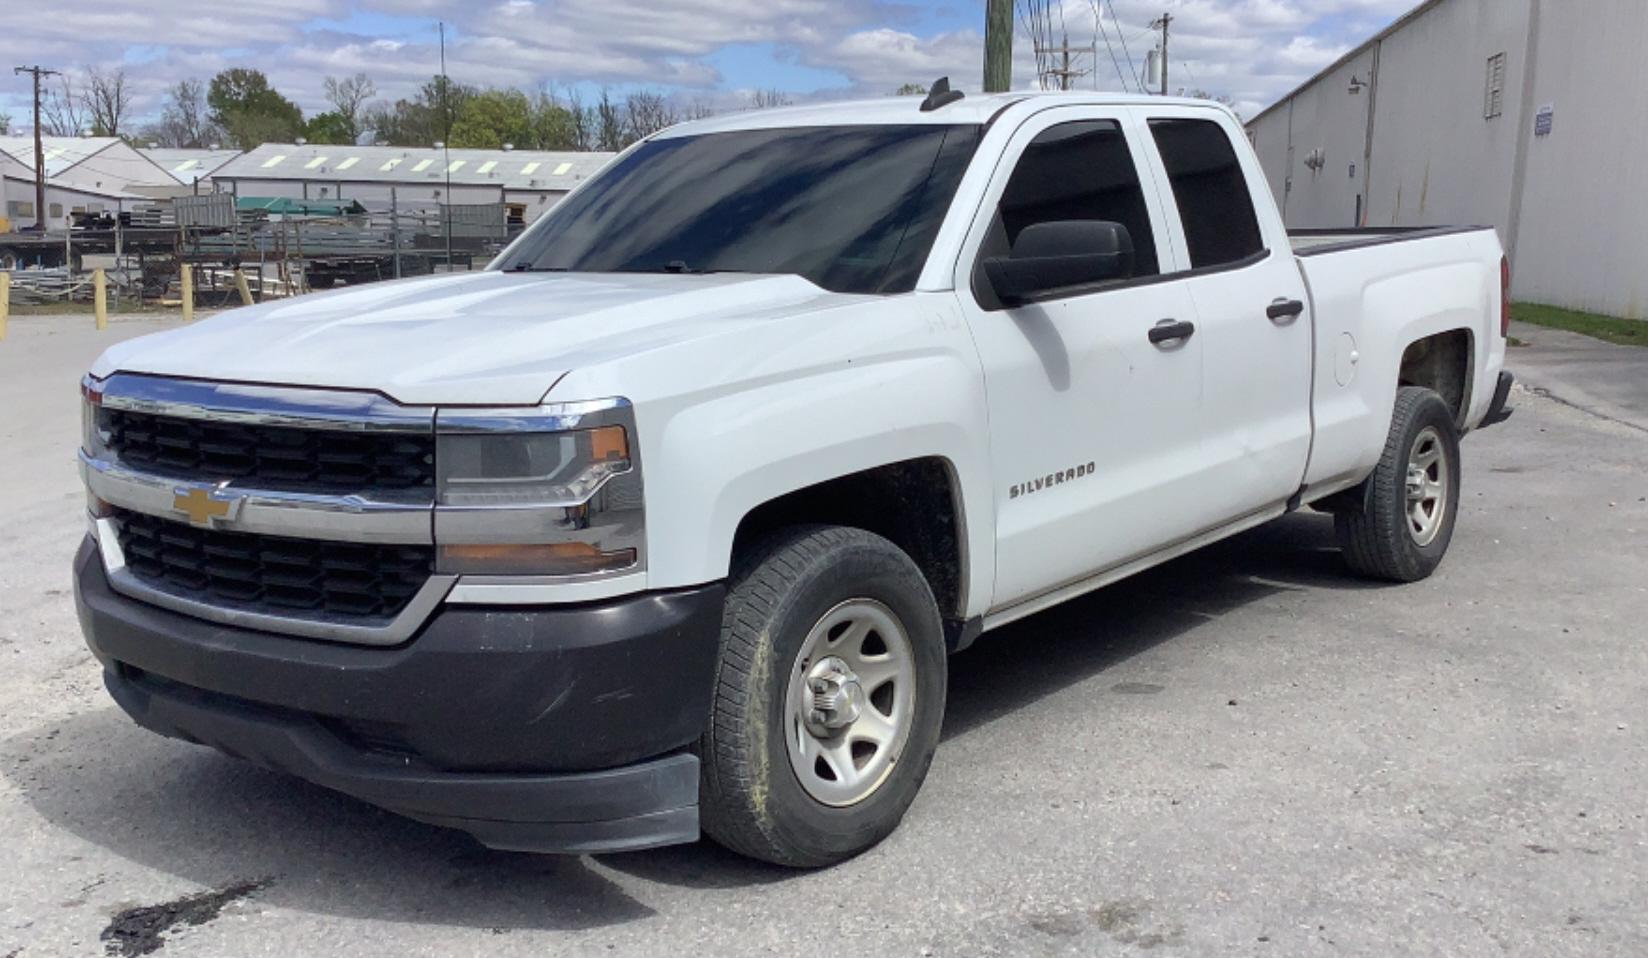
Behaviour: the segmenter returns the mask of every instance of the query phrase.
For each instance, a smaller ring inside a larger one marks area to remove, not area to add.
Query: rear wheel
[[[1336,513],[1336,529],[1348,565],[1359,574],[1400,582],[1413,582],[1427,577],[1438,567],[1450,543],[1460,499],[1459,435],[1450,408],[1434,391],[1417,387],[1399,388],[1390,430],[1382,457],[1373,474],[1345,499],[1347,506]]]
[[[926,580],[910,558],[886,539],[859,529],[810,526],[784,532],[749,551],[735,569],[724,616],[718,679],[711,724],[699,747],[704,767],[700,806],[704,830],[721,844],[752,857],[790,866],[815,867],[836,863],[874,846],[896,827],[922,784],[937,745],[945,701],[946,657],[939,613]]]

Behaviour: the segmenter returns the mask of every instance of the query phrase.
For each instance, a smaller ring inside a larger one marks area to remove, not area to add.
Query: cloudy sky
[[[437,21],[447,23],[449,73],[457,80],[477,85],[623,90],[649,86],[726,109],[755,89],[780,89],[796,100],[889,93],[905,82],[926,83],[947,73],[962,90],[979,87],[984,0],[261,0],[219,5],[156,0],[39,0],[45,16],[9,16],[0,37],[0,66],[41,64],[73,74],[91,67],[124,69],[135,90],[135,113],[157,114],[165,88],[185,76],[206,79],[227,66],[256,66],[310,114],[323,108],[322,77],[365,72],[385,99],[405,95],[438,70]],[[1078,84],[1113,90],[1132,85],[1153,37],[1148,24],[1165,9],[1174,13],[1170,83],[1227,95],[1249,116],[1411,7],[1416,0],[1121,0],[1104,0],[1064,0],[1063,21],[1073,47],[1098,43],[1098,58],[1083,57],[1080,65],[1093,71]],[[28,126],[27,77],[0,75],[0,111],[11,114],[14,133]],[[1035,84],[1033,60],[1021,30],[1014,85]],[[1096,33],[1094,9],[1102,4],[1115,60]]]

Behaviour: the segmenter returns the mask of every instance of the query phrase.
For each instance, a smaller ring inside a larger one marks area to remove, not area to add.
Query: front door
[[[995,611],[1144,554],[1212,524],[1198,497],[1204,346],[1198,331],[1182,339],[1151,341],[1157,324],[1194,320],[1195,306],[1183,284],[1158,278],[1177,269],[1158,189],[1140,152],[1143,133],[1128,110],[1072,106],[1037,113],[1017,131],[988,191],[958,266],[957,289],[981,354],[988,400],[997,530]],[[1104,220],[1125,226],[1136,250],[1130,278],[1075,290],[1028,305],[1005,309],[996,298],[979,262],[1006,253],[1025,226],[1064,220]]]

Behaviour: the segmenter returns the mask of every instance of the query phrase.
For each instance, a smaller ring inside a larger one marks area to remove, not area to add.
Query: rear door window
[[[1186,238],[1191,267],[1195,269],[1222,266],[1240,262],[1263,252],[1265,247],[1247,181],[1229,137],[1221,125],[1211,120],[1177,119],[1152,119],[1148,123],[1168,176]]]

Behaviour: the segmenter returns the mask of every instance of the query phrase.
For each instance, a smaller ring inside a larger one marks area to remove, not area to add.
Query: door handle
[[[1194,334],[1195,326],[1192,322],[1169,319],[1163,319],[1149,330],[1148,337],[1150,342],[1155,345],[1161,346],[1179,343],[1187,340]]]
[[[1269,305],[1266,310],[1266,315],[1272,322],[1280,324],[1283,319],[1294,319],[1302,314],[1305,307],[1302,301],[1294,299],[1278,298]]]

